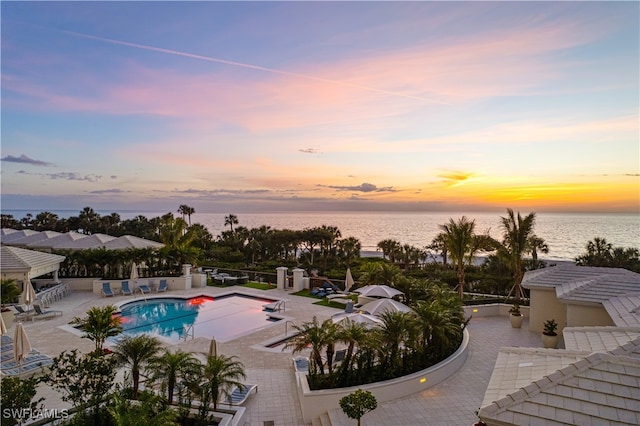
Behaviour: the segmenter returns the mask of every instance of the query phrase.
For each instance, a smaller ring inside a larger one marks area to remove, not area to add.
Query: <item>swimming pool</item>
[[[244,334],[272,324],[280,319],[263,310],[263,305],[274,302],[274,300],[236,294],[214,297],[205,295],[189,298],[155,298],[146,300],[139,300],[120,306],[123,334],[152,334],[176,342],[183,338],[199,337],[214,338],[219,341],[227,341]]]

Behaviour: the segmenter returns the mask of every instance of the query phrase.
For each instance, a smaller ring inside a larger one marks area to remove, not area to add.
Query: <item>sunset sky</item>
[[[640,203],[639,78],[640,2],[585,2],[257,2],[2,2],[1,209],[78,210],[85,206],[110,210],[173,210],[185,203],[200,212],[234,212],[329,210],[504,211],[505,207],[540,211],[638,212]]]

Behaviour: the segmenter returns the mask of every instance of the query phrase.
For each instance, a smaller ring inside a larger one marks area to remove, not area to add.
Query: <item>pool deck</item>
[[[362,425],[406,425],[427,424],[431,426],[471,425],[478,420],[474,413],[479,409],[500,348],[505,346],[542,347],[539,333],[529,332],[526,320],[521,329],[512,329],[506,317],[474,317],[468,327],[470,334],[470,346],[468,358],[463,368],[446,381],[425,391],[389,402],[379,403],[378,408],[362,417]],[[266,422],[286,426],[305,425],[295,387],[291,353],[255,349],[258,344],[283,335],[290,324],[280,321],[257,332],[245,335],[231,341],[218,343],[218,353],[237,356],[244,365],[247,376],[246,383],[258,384],[258,392],[250,397],[245,404],[244,426],[264,426]],[[65,350],[76,348],[85,353],[94,349],[93,342],[63,329],[74,317],[82,317],[90,307],[112,304],[140,298],[132,296],[101,297],[89,292],[73,292],[69,296],[51,305],[50,309],[62,310],[65,315],[33,322],[23,322],[33,348],[47,355],[56,356]],[[286,310],[280,313],[298,323],[309,320],[315,315],[322,321],[339,310],[312,304],[317,300],[292,295],[286,291],[275,289],[263,291],[242,287],[207,287],[181,291],[170,291],[160,296],[211,294],[215,295],[234,291],[276,299],[286,299]],[[53,389],[41,387],[38,395],[45,397],[45,407],[61,409],[69,406],[61,400],[61,395]],[[198,338],[173,345],[183,350],[202,353],[208,352],[209,339]],[[355,421],[346,417],[338,406],[328,412],[331,425],[353,425]],[[9,336],[14,331],[11,326]]]

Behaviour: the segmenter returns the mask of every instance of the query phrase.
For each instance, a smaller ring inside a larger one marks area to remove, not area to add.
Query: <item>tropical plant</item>
[[[161,342],[155,337],[144,334],[132,336],[128,335],[124,336],[119,340],[114,349],[114,355],[119,364],[128,366],[130,368],[132,380],[132,397],[135,399],[138,393],[141,372],[153,358],[157,355],[161,348]]]
[[[38,409],[43,407],[42,402],[45,398],[34,399],[37,392],[36,387],[39,381],[35,378],[22,379],[18,377],[3,377],[1,381],[1,404],[3,412],[1,425],[10,425],[21,424],[23,420],[19,415],[23,413],[28,416],[27,413],[31,413]],[[4,415],[9,412],[11,415]]]
[[[97,356],[92,354],[79,354],[77,348],[69,352],[65,351],[53,359],[53,362],[43,380],[47,384],[63,394],[61,400],[71,403],[77,411],[77,415],[80,420],[86,415],[85,410],[90,409],[91,413],[84,424],[101,425],[106,423],[105,418],[100,413],[100,405],[109,399],[116,373],[116,360],[112,357]]]
[[[224,224],[225,226],[229,225],[230,227],[231,232],[233,232],[233,225],[237,225],[239,222],[239,221],[236,215],[232,214],[227,215],[229,216],[225,216],[225,220]]]
[[[350,418],[357,420],[357,425],[360,426],[362,417],[367,413],[377,408],[377,401],[375,397],[371,392],[360,389],[340,399],[339,404],[344,413]]]
[[[115,392],[112,397],[111,404],[108,406],[107,410],[116,426],[178,426],[177,417],[177,413],[169,408],[165,401],[160,396],[148,391],[140,393],[137,404],[128,399],[120,392]]]
[[[87,316],[83,318],[75,317],[70,324],[79,325],[84,334],[81,336],[95,342],[95,352],[98,356],[103,353],[103,345],[107,338],[116,336],[122,332],[122,329],[120,317],[116,316],[117,308],[113,305],[109,305],[102,307],[92,307],[86,312]]]
[[[184,204],[180,205],[177,211],[177,212],[182,214],[182,216],[183,221],[186,215],[188,219],[189,226],[191,226],[191,215],[195,213],[195,209],[194,208]]]
[[[515,304],[510,308],[509,313],[512,315],[516,316],[520,316],[522,315],[521,313],[519,304]]]
[[[15,301],[20,296],[21,292],[19,288],[16,283],[15,279],[4,279],[0,281],[0,299],[3,311],[6,305]]]
[[[443,238],[449,254],[456,268],[458,276],[458,284],[457,288],[460,299],[462,299],[465,285],[465,266],[472,263],[475,249],[475,220],[470,221],[463,215],[457,222],[452,219],[446,224],[440,225],[440,229],[444,232]]]
[[[611,267],[617,267],[627,269],[636,272],[640,272],[640,250],[631,247],[627,248],[619,247],[615,247],[611,244],[607,242],[605,238],[597,237],[590,241],[586,245],[586,252],[582,255],[576,258],[576,264],[582,266]]]
[[[294,324],[293,327],[297,332],[295,336],[285,344],[285,348],[292,348],[294,355],[311,347],[310,366],[309,371],[311,375],[316,375],[319,369],[320,374],[324,374],[323,362],[321,352],[327,342],[325,329],[323,328],[331,319],[326,320],[321,325],[318,320],[314,315],[312,321],[302,323],[301,325]]]
[[[224,355],[218,355],[216,356],[208,355],[206,362],[203,367],[201,379],[198,388],[201,399],[202,405],[205,409],[213,405],[213,411],[217,411],[217,405],[221,398],[229,397],[233,387],[237,387],[243,389],[243,384],[239,381],[246,378],[243,365],[240,361],[236,361],[234,356],[228,357]]]
[[[552,319],[545,321],[543,328],[543,334],[549,336],[557,336],[557,332],[556,331],[558,326],[557,322],[553,319]]]
[[[524,294],[521,284],[524,274],[524,266],[523,261],[525,254],[530,253],[532,249],[532,243],[531,239],[534,235],[535,213],[531,213],[524,217],[517,213],[517,216],[512,209],[507,209],[507,217],[501,217],[501,227],[503,231],[503,238],[501,248],[500,246],[497,253],[504,258],[513,275],[513,286],[509,294],[514,293],[517,302]]]
[[[181,378],[187,382],[200,371],[201,365],[199,361],[190,353],[181,351],[172,352],[165,350],[162,354],[149,360],[148,368],[152,372],[151,381],[156,382],[160,381],[163,391],[166,391],[166,398],[169,403],[173,402],[176,385]]]

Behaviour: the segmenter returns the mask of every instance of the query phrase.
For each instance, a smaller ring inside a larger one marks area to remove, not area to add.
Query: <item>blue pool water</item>
[[[242,334],[273,324],[274,319],[270,317],[269,312],[263,311],[263,305],[274,302],[271,300],[239,295],[229,295],[214,298],[210,296],[200,296],[188,299],[178,298],[159,298],[137,301],[121,306],[121,313],[123,332],[127,334],[154,334],[172,341],[178,341],[184,337],[187,328],[193,329],[193,337],[214,338],[219,341],[227,341]]]

